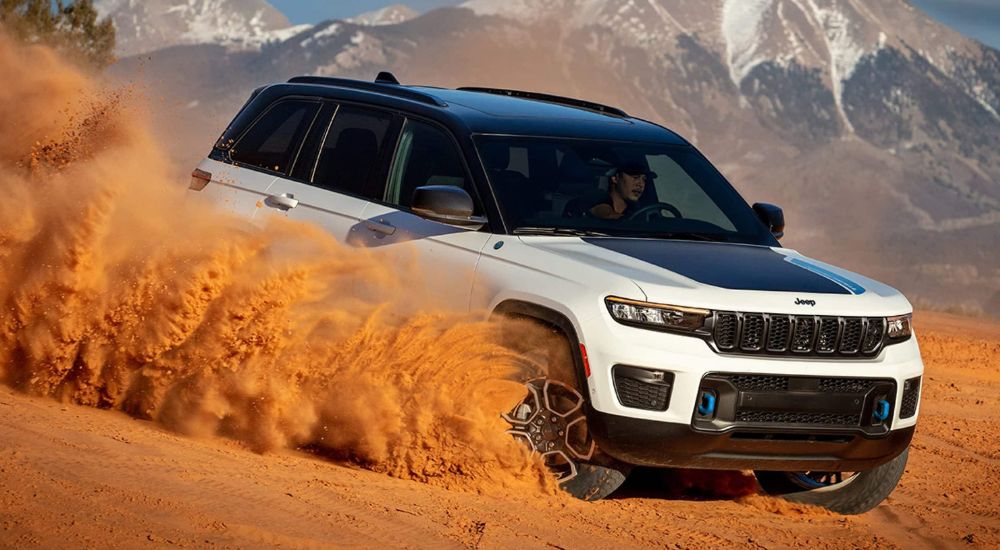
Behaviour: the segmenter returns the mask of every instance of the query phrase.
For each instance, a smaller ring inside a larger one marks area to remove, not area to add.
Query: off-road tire
[[[537,333],[530,337],[518,339],[507,339],[506,345],[520,353],[530,355],[536,363],[545,363],[544,373],[537,373],[564,383],[577,390],[586,400],[587,392],[578,390],[580,385],[575,366],[575,347],[568,337],[560,330],[548,324],[522,317],[517,320],[536,326]],[[560,484],[562,489],[576,498],[587,501],[600,500],[610,495],[624,483],[632,468],[629,464],[623,463],[601,452],[598,448],[590,461],[577,464],[578,472],[576,476]],[[538,349],[547,349],[546,353],[538,354]]]
[[[897,485],[904,472],[908,456],[908,448],[891,461],[870,470],[860,472],[851,478],[838,484],[816,489],[807,489],[793,480],[794,473],[787,472],[755,471],[756,479],[765,493],[794,502],[820,506],[841,514],[850,515],[861,514],[874,508],[887,498]]]

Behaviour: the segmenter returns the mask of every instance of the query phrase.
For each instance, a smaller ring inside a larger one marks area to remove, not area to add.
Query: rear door
[[[231,163],[206,158],[198,167],[211,175],[211,184],[201,191],[219,205],[242,216],[253,217],[267,196],[267,189],[277,178],[287,176],[298,159],[305,136],[309,133],[317,118],[321,105],[317,100],[294,98],[277,100],[259,116],[236,141],[227,153]]]
[[[457,143],[449,131],[435,124],[408,118],[403,125],[384,190],[379,201],[370,203],[364,210],[362,225],[365,245],[386,256],[412,281],[412,287],[438,304],[443,304],[461,310],[468,309],[474,274],[480,253],[490,236],[487,230],[477,231],[428,220],[411,212],[410,203],[415,188],[427,185],[451,185],[463,188],[472,195],[476,208],[475,215],[483,215],[483,209]]]
[[[358,245],[359,223],[367,202],[378,194],[383,187],[399,118],[391,112],[353,105],[328,103],[325,107],[314,130],[307,139],[301,158],[290,177],[276,179],[268,189],[264,204],[269,212],[320,225],[340,241]]]

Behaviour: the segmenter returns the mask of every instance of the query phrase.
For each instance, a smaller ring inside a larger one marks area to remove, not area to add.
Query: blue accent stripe
[[[785,260],[797,266],[822,276],[838,284],[848,290],[855,295],[860,295],[865,293],[866,289],[860,285],[841,275],[819,266],[795,257],[786,257]]]

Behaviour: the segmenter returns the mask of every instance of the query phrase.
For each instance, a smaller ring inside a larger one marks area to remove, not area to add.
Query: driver
[[[638,202],[644,191],[647,181],[646,168],[636,164],[628,164],[619,167],[609,180],[609,188],[608,195],[592,206],[589,210],[590,214],[600,219],[615,219],[628,218],[638,207]]]

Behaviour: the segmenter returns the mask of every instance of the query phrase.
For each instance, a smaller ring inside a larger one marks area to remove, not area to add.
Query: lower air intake
[[[921,380],[921,376],[909,379],[904,382],[903,389],[902,403],[900,409],[900,419],[912,418],[916,413],[919,400]]]
[[[664,411],[668,408],[674,377],[673,373],[616,365],[613,370],[615,389],[621,404],[626,407],[648,410]]]

